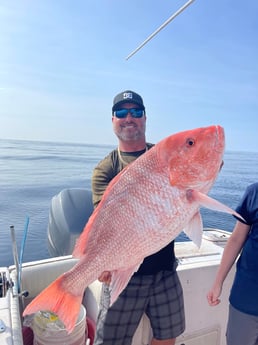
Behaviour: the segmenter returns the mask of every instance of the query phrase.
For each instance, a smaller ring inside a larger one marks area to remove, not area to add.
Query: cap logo
[[[133,99],[133,94],[130,92],[127,92],[123,93],[123,99]]]

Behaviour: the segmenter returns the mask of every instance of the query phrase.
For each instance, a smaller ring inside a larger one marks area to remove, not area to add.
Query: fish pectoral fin
[[[112,305],[116,300],[120,294],[124,289],[127,285],[133,273],[137,271],[141,263],[135,266],[131,267],[126,270],[120,270],[112,271],[112,275],[110,287],[111,291],[111,298],[110,305]]]
[[[236,217],[242,219],[245,223],[245,219],[235,211],[229,207],[218,201],[212,198],[207,195],[202,193],[195,190],[191,190],[190,192],[188,191],[189,194],[188,199],[197,201],[200,205],[200,206],[213,210],[230,214]]]
[[[187,225],[183,230],[190,239],[200,248],[202,240],[203,226],[202,219],[200,213],[201,212],[197,212],[190,221]]]

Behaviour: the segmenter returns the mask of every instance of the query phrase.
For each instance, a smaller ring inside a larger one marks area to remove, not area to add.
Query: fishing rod
[[[139,46],[132,52],[126,57],[126,61],[127,60],[131,57],[137,52],[149,41],[159,32],[167,25],[178,15],[184,10],[191,4],[196,0],[190,0],[184,5],[170,17],[155,31]]]
[[[29,222],[29,218],[27,215],[24,228],[23,236],[20,253],[20,258],[18,258],[18,253],[16,239],[14,225],[10,226],[10,228],[12,243],[13,257],[16,270],[17,280],[17,290],[19,295],[21,292],[21,278],[22,270],[23,254],[26,240],[28,229]]]
[[[12,243],[13,257],[16,270],[17,278],[18,276],[19,268],[19,264],[18,255],[16,239],[14,226],[12,226],[14,225],[10,226],[10,230],[11,234]]]

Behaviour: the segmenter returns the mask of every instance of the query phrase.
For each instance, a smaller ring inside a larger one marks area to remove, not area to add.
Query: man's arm
[[[108,185],[113,178],[114,176],[114,171],[112,162],[111,155],[110,155],[105,158],[97,165],[93,171],[92,178],[92,196],[94,208],[96,208],[99,203],[100,202],[105,191]]]

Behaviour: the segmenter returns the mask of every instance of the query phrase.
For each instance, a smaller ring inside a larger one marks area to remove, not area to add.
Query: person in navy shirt
[[[217,272],[213,285],[207,295],[208,302],[212,307],[220,303],[219,297],[222,291],[223,283],[227,275],[237,258],[235,278],[231,290],[229,298],[229,312],[226,336],[227,340],[227,345],[258,345],[258,182],[248,186],[236,211],[245,219],[245,224],[242,219],[237,220],[235,227],[225,247],[220,265]]]

